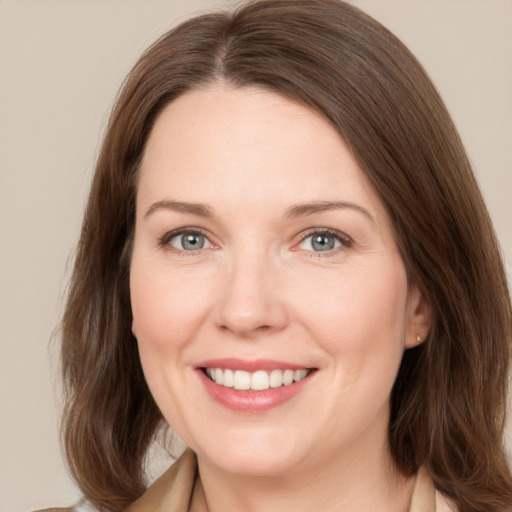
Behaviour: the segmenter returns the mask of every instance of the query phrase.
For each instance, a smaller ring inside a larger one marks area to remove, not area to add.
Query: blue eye
[[[207,238],[203,234],[196,232],[187,232],[176,235],[169,239],[169,244],[173,247],[180,250],[189,251],[196,251],[202,249],[211,247],[211,244]]]
[[[344,245],[349,245],[349,241],[348,237],[344,237],[340,234],[336,234],[328,232],[318,231],[304,238],[299,245],[299,249],[316,252],[327,252],[338,248]]]

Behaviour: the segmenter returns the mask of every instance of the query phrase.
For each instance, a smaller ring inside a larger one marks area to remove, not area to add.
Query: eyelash
[[[312,228],[301,235],[299,242],[294,246],[296,247],[301,244],[310,237],[315,235],[318,236],[326,236],[335,238],[340,242],[340,246],[335,248],[324,251],[306,251],[311,253],[311,257],[325,257],[332,256],[340,251],[350,248],[353,244],[353,240],[349,236],[342,232],[328,228]]]
[[[301,244],[310,237],[314,235],[319,236],[326,236],[335,238],[340,242],[340,246],[324,251],[304,251],[311,253],[311,257],[322,257],[331,256],[342,250],[349,248],[353,245],[353,241],[349,236],[342,232],[328,228],[312,228],[302,234],[292,250],[299,250],[295,248]],[[206,232],[200,228],[192,227],[184,227],[165,233],[158,241],[158,246],[171,251],[181,256],[193,256],[201,253],[203,249],[193,250],[184,250],[173,247],[170,243],[173,238],[186,234],[193,235],[200,235],[206,238],[210,244],[215,245],[210,240]]]
[[[207,234],[204,230],[194,227],[184,227],[166,233],[161,237],[159,238],[158,243],[159,247],[166,249],[175,253],[179,255],[188,256],[193,256],[198,254],[202,252],[201,249],[193,251],[190,251],[178,249],[172,246],[170,243],[172,239],[181,235],[187,234],[192,235],[200,235],[204,237],[212,244]]]

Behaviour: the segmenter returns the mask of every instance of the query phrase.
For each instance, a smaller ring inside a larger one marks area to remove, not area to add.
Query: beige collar
[[[188,448],[181,457],[149,487],[145,493],[128,508],[127,512],[188,512],[189,506],[197,475],[197,460],[194,453]],[[436,493],[432,480],[423,467],[418,470],[412,497],[410,512],[442,512],[451,510],[438,494],[436,501]]]

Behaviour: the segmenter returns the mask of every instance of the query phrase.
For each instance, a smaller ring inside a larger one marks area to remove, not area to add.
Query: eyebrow
[[[208,205],[200,203],[178,202],[179,201],[162,200],[152,204],[146,212],[144,217],[146,218],[154,212],[162,209],[166,210],[170,210],[190,215],[194,215],[204,217],[213,217],[213,209]]]
[[[313,201],[313,202],[294,205],[287,209],[285,213],[285,218],[295,219],[296,218],[315,214],[320,212],[338,209],[346,209],[346,208],[355,210],[363,214],[373,222],[374,224],[375,222],[368,210],[358,205],[343,201]]]
[[[288,208],[285,212],[284,218],[293,219],[306,216],[325,211],[340,209],[352,209],[365,215],[372,223],[376,223],[368,210],[358,205],[343,201],[312,201],[314,202],[296,204]],[[201,203],[182,202],[169,200],[164,200],[153,203],[145,213],[145,218],[159,210],[171,210],[176,212],[208,218],[213,217],[214,210],[211,206]]]

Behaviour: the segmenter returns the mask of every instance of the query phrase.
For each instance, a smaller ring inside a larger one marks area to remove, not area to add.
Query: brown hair
[[[165,105],[187,91],[221,80],[238,87],[253,85],[277,92],[319,112],[340,132],[386,207],[411,281],[421,288],[432,304],[435,321],[427,341],[405,353],[391,398],[390,446],[398,469],[411,475],[424,463],[439,489],[454,500],[462,512],[512,510],[512,482],[502,442],[511,340],[511,306],[505,275],[492,225],[458,134],[436,90],[415,58],[389,31],[357,9],[337,0],[266,0],[247,3],[233,14],[210,14],[191,19],[166,34],[145,52],[127,79],[115,105],[98,161],[84,220],[63,326],[62,361],[66,395],[63,435],[69,467],[86,497],[102,510],[121,510],[144,491],[143,458],[162,419],[145,382],[133,334],[128,281],[134,222],[137,169],[153,124]]]

